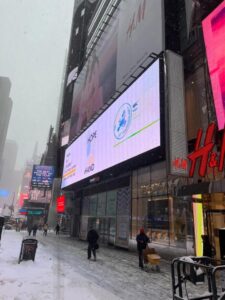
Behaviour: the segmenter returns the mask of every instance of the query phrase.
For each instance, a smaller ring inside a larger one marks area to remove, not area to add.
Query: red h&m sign
[[[57,205],[56,207],[57,213],[64,213],[65,211],[65,195],[60,195],[62,196],[57,197]]]
[[[188,159],[190,160],[191,164],[189,172],[189,177],[193,177],[196,165],[198,159],[200,160],[199,171],[199,176],[203,177],[206,175],[207,167],[213,168],[218,167],[218,171],[222,172],[224,167],[225,151],[225,129],[223,132],[222,144],[221,147],[220,156],[218,157],[217,153],[213,151],[213,149],[215,145],[214,141],[214,137],[216,126],[213,122],[208,126],[207,131],[205,137],[204,143],[202,146],[200,145],[202,138],[203,130],[201,129],[198,130],[197,137],[195,144],[195,148],[193,152],[192,153],[188,155]]]

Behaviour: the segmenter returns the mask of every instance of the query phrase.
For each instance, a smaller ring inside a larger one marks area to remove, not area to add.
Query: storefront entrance
[[[210,194],[202,194],[198,202],[199,203],[194,203],[195,207],[197,205],[202,207],[196,219],[194,214],[194,220],[196,248],[197,255],[202,255],[202,245],[201,234],[205,234],[209,236],[210,243],[215,247],[216,253],[216,259],[225,259],[225,193],[214,193]],[[201,250],[197,249],[199,244]],[[195,198],[195,195],[192,196]],[[195,211],[192,212],[195,214]],[[197,229],[200,228],[200,230]]]
[[[225,259],[225,210],[221,209],[216,209],[212,210],[206,210],[205,215],[206,213],[206,220],[207,232],[210,238],[212,243],[216,249],[216,258],[219,259]]]

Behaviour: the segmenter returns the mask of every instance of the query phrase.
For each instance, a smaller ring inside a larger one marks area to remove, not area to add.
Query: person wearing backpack
[[[144,248],[145,250],[147,245],[150,241],[150,240],[146,234],[145,233],[144,228],[141,228],[139,233],[136,238],[137,243],[137,247],[139,258],[139,266],[143,271],[144,267],[144,263],[143,265],[144,257],[144,252],[143,254]]]

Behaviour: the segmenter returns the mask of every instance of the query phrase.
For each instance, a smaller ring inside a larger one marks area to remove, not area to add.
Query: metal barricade
[[[171,264],[172,287],[173,297],[174,300],[198,300],[202,299],[219,300],[225,299],[225,286],[223,280],[225,276],[225,261],[217,260],[212,259],[208,257],[196,257],[192,256],[190,257],[182,257],[174,259]],[[189,292],[186,283],[190,283],[196,286],[196,288],[193,287]],[[204,284],[200,289],[199,284]]]

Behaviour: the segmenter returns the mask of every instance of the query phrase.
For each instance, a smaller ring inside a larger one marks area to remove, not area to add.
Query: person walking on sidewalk
[[[29,237],[30,236],[32,231],[32,224],[28,224],[27,229]]]
[[[59,235],[60,227],[60,225],[58,223],[55,228],[56,234],[57,235]]]
[[[38,227],[37,224],[34,224],[32,228],[34,238],[36,235]]]
[[[98,246],[97,242],[99,238],[99,236],[96,230],[92,228],[93,229],[90,229],[87,235],[88,247],[88,259],[92,258],[91,257],[91,253],[92,253],[95,261],[96,261],[96,248],[97,250],[99,246]]]
[[[144,228],[141,228],[139,233],[136,238],[137,243],[137,247],[139,258],[139,266],[143,271],[144,267],[143,260],[144,262],[144,256],[143,252],[147,245],[150,241],[148,237],[145,233]]]
[[[43,235],[46,236],[47,236],[48,226],[48,225],[46,222],[43,227]]]

